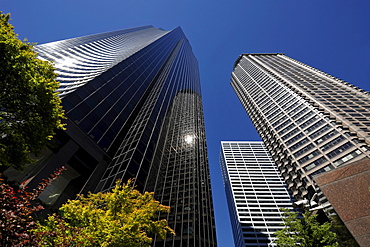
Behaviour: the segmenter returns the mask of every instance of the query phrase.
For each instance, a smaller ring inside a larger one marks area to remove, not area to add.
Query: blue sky
[[[197,0],[88,0],[0,0],[0,10],[12,14],[12,23],[21,39],[27,37],[30,42],[43,43],[85,35],[146,25],[150,25],[168,30],[181,26],[189,40],[199,61],[203,98],[215,210],[218,243],[220,247],[234,246],[218,161],[221,140],[256,140],[260,139],[229,84],[234,62],[241,53],[262,53],[277,52],[285,54],[369,91],[370,87],[369,77],[370,73],[370,2],[366,0],[359,1],[329,0],[324,1],[316,0],[303,1],[285,0]]]

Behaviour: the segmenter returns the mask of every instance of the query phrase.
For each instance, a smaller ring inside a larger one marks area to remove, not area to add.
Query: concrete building
[[[223,178],[230,215],[235,246],[239,247],[250,246],[258,247],[263,246],[275,246],[274,241],[276,238],[273,233],[283,228],[280,208],[292,208],[292,199],[285,183],[281,177],[278,169],[264,145],[262,141],[222,141],[220,160]]]
[[[350,182],[357,186],[350,189],[361,191],[369,186],[365,183],[361,185],[353,181],[353,177],[358,177],[359,181],[365,181],[367,174],[364,167],[358,164],[367,164],[370,157],[370,97],[369,93],[346,82],[280,53],[271,54],[242,54],[235,62],[231,80],[231,84],[279,169],[295,199],[310,202],[307,206],[314,210],[323,209],[330,214],[337,214],[346,225],[348,229],[356,240],[361,246],[368,246],[370,233],[368,227],[354,227],[353,222],[359,222],[360,226],[364,226],[368,220],[368,212],[359,212],[357,206],[352,203],[353,196],[343,186]],[[352,169],[354,173],[346,177],[345,173]],[[359,168],[361,172],[356,173]]]
[[[349,162],[353,162],[370,156],[370,100],[369,93],[337,78],[289,57],[283,54],[276,53],[274,54],[242,54],[235,62],[231,80],[231,84],[273,158],[289,188],[296,199],[311,198],[316,192],[314,176],[335,169]],[[324,198],[319,190],[319,197]]]
[[[316,176],[315,180],[321,190],[328,199],[338,215],[359,245],[365,247],[370,246],[370,187],[369,183],[370,179],[370,159],[364,159],[341,167],[327,173]]]

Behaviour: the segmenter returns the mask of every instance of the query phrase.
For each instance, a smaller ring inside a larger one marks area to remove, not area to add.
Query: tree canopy
[[[21,186],[20,188],[16,189],[5,182],[3,178],[0,178],[0,246],[6,247],[21,246],[35,246],[35,239],[32,231],[36,226],[36,222],[32,215],[36,212],[41,210],[44,208],[37,202],[37,198],[52,181],[58,178],[64,169],[64,166],[53,173],[51,177],[42,181],[36,188],[31,191],[27,191],[25,187]]]
[[[284,215],[283,220],[286,227],[281,230],[276,232],[275,234],[277,238],[275,242],[277,246],[292,247],[296,246],[309,247],[320,247],[324,246],[331,247],[336,247],[340,245],[336,242],[337,237],[335,233],[331,231],[332,225],[330,222],[325,222],[324,224],[320,224],[316,219],[317,215],[313,215],[311,212],[307,211],[304,212],[302,217],[299,216],[298,212],[293,212],[287,209],[281,209],[284,211]]]
[[[0,165],[11,166],[17,169],[21,169],[24,164],[33,162],[29,155],[32,153],[37,154],[47,143],[53,136],[55,129],[64,127],[60,120],[64,115],[61,105],[61,101],[55,90],[59,87],[59,83],[55,80],[57,76],[51,62],[45,61],[38,59],[32,44],[26,41],[19,40],[13,29],[15,28],[9,23],[10,15],[0,12],[0,120]]]
[[[160,238],[165,238],[166,234],[174,234],[174,232],[168,225],[166,220],[156,220],[158,212],[169,212],[170,208],[161,204],[153,198],[153,193],[146,192],[142,194],[132,187],[132,180],[125,184],[118,182],[112,192],[83,195],[79,195],[76,200],[70,200],[60,208],[60,216],[54,214],[44,221],[38,224],[38,228],[35,231],[39,238],[38,242],[45,246],[125,246],[129,247],[144,246],[150,246],[152,239],[149,234],[157,234]]]

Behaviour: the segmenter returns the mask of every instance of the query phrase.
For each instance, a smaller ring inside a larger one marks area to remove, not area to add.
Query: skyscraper
[[[274,233],[283,228],[282,214],[279,208],[292,208],[292,200],[285,183],[280,176],[277,168],[264,145],[262,141],[221,141],[221,150],[220,161],[229,209],[235,246],[239,247],[250,246],[275,246],[274,242],[275,238]]]
[[[231,84],[273,158],[289,188],[297,199],[314,197],[316,187],[313,178],[317,174],[326,172],[347,164],[370,156],[370,100],[369,93],[346,82],[282,54],[242,54],[235,62],[231,80]],[[318,191],[319,197],[324,198],[319,190]]]
[[[188,42],[180,27],[169,32],[149,26],[145,26],[53,42],[36,46],[40,58],[54,61],[60,83],[59,93],[67,116],[67,131],[60,131],[44,154],[36,168],[29,168],[25,174],[17,177],[19,181],[27,180],[31,185],[48,176],[58,166],[65,165],[67,169],[59,180],[50,187],[41,197],[46,204],[56,207],[79,192],[96,191],[108,191],[114,186],[117,179],[125,181],[130,178],[135,178],[135,184],[140,191],[154,191],[156,199],[171,207],[171,213],[165,216],[176,233],[175,237],[156,242],[155,246],[216,246],[213,212],[200,85],[197,61]],[[8,171],[8,175],[12,175],[12,171]]]

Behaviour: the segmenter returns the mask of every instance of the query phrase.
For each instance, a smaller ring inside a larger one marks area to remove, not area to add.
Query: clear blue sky
[[[21,38],[27,37],[30,42],[42,43],[85,35],[151,24],[150,25],[168,30],[181,26],[189,40],[199,61],[210,163],[218,242],[220,247],[234,246],[218,161],[221,140],[259,140],[259,136],[254,129],[232,89],[229,83],[234,62],[241,53],[255,53],[276,52],[283,53],[349,82],[370,92],[370,2],[366,0],[359,1],[337,0],[311,0],[307,1],[279,0],[143,0],[0,0],[0,11],[12,13],[12,23]]]

